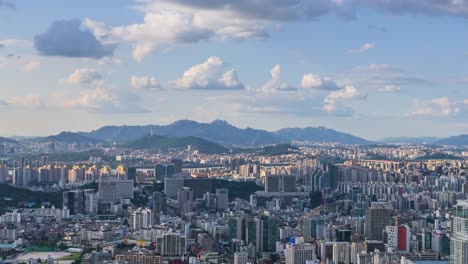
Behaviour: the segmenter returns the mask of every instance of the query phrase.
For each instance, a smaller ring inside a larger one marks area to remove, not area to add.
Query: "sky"
[[[374,140],[386,137],[407,136],[452,136],[468,132],[468,0],[169,0],[61,1],[0,0],[0,136],[38,136],[56,134],[62,131],[90,131],[106,125],[128,125],[169,124],[183,118],[207,123],[219,118],[241,128],[249,127],[272,130],[288,127],[323,126]]]

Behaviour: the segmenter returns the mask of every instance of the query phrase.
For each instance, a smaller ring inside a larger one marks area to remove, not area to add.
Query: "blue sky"
[[[1,136],[54,134],[64,130],[87,131],[106,125],[167,124],[180,119],[191,119],[204,122],[222,118],[239,127],[251,127],[273,130],[285,127],[325,126],[371,139],[393,136],[448,136],[468,132],[468,39],[467,35],[468,1],[409,0],[405,1],[363,0],[328,0],[314,1],[292,0],[228,0],[58,1],[0,0],[0,76],[2,91],[0,99]]]

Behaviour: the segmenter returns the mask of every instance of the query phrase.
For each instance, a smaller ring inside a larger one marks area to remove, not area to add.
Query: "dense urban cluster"
[[[49,156],[57,151],[55,143],[24,146],[28,149],[46,147],[49,154],[31,157],[14,155],[15,149],[3,145],[0,172],[3,213],[0,217],[0,249],[3,263],[62,263],[228,263],[241,264],[254,263],[319,264],[403,264],[429,260],[462,264],[468,263],[468,181],[467,152],[459,148],[434,148],[419,146],[345,146],[337,144],[300,144],[273,155],[232,151],[227,154],[201,154],[194,148],[164,152],[125,149],[114,146],[100,147],[100,154],[80,161],[51,161]],[[418,160],[432,152],[442,153],[457,158]],[[61,145],[60,151],[77,150],[74,145],[66,149]],[[10,193],[26,192],[23,198]]]

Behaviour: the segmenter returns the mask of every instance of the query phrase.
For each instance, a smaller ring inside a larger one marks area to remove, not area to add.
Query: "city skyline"
[[[169,124],[183,118],[207,123],[219,118],[241,128],[250,127],[272,131],[286,127],[323,126],[372,140],[393,136],[452,136],[468,132],[468,92],[465,74],[467,67],[468,37],[464,35],[468,6],[465,1],[453,1],[442,6],[435,1],[368,1],[364,0],[307,2],[294,0],[266,1],[148,1],[79,2],[45,1],[41,3],[20,0],[0,2],[0,77],[3,81],[0,99],[0,116],[5,124],[0,131],[1,136],[44,136],[66,131],[91,131],[107,125],[132,125]]]

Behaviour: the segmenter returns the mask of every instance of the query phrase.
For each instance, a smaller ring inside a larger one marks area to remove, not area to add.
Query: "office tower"
[[[284,192],[295,192],[296,190],[296,176],[294,175],[282,175],[281,180],[281,191]]]
[[[266,177],[265,190],[267,192],[280,192],[280,175],[269,175]]]
[[[111,178],[109,179],[101,180],[99,183],[99,192],[101,201],[109,202],[113,201],[114,202],[118,201],[122,198],[133,198],[134,193],[133,192],[134,182],[131,180],[123,180],[115,178]]]
[[[99,198],[99,194],[97,193],[92,189],[85,189],[87,190],[82,190],[84,191],[85,205],[85,214],[91,215],[93,214],[97,214],[98,212]]]
[[[285,253],[285,263],[288,264],[306,264],[307,261],[312,261],[316,260],[315,246],[312,245],[307,243],[308,244],[289,244],[286,246]]]
[[[9,173],[9,169],[7,165],[0,165],[0,182],[2,183],[6,181],[7,181]]]
[[[70,215],[83,214],[85,214],[85,198],[84,191],[82,190],[73,190],[69,191],[64,191],[63,194],[63,208],[68,208],[70,212]]]
[[[193,191],[191,188],[187,187],[183,187],[178,193],[177,195],[178,199],[179,215],[184,216],[185,214],[193,211],[194,207]]]
[[[383,237],[383,232],[388,224],[389,226],[392,220],[391,215],[392,211],[391,210],[391,204],[383,202],[373,202],[369,208],[368,207],[366,211],[365,230],[365,234],[366,238],[370,240],[374,240],[383,241],[384,235]]]
[[[161,236],[157,237],[157,251],[163,256],[182,256],[186,253],[185,237],[175,233],[166,233]]]
[[[238,216],[236,217],[231,217],[228,222],[229,234],[230,239],[245,240],[246,224],[246,220],[244,217]]]
[[[178,173],[182,173],[182,164],[184,162],[180,159],[172,159],[172,157],[170,163],[174,165],[175,172],[176,174]]]
[[[305,217],[307,218],[303,218],[303,236],[307,239],[312,239],[310,238],[316,239],[317,237],[317,227],[318,225],[322,225],[324,223],[323,219],[321,219],[317,217]]]
[[[351,238],[352,234],[351,230],[347,229],[337,229],[336,232],[336,241],[339,242],[351,242]]]
[[[266,177],[265,190],[267,192],[295,192],[296,190],[296,177],[293,175],[269,175]]]
[[[452,219],[452,232],[450,244],[450,264],[464,264],[468,263],[468,200],[459,200],[455,208],[455,213]]]
[[[165,194],[161,192],[154,192],[152,198],[152,204],[154,220],[154,223],[159,223],[161,214],[166,214],[167,210],[167,198]]]
[[[330,186],[329,187],[333,190],[337,188],[338,184],[338,168],[336,165],[332,164],[327,164],[327,172],[329,179]]]
[[[157,181],[159,181],[164,182],[165,178],[172,177],[175,173],[175,168],[174,164],[160,164],[156,166],[155,171],[155,176]]]
[[[268,252],[275,251],[276,247],[276,243],[279,239],[279,225],[278,220],[274,217],[267,215],[263,215],[257,218],[256,227],[256,247],[258,252]]]
[[[234,255],[234,264],[245,264],[249,263],[248,257],[248,253],[246,252],[235,252]]]
[[[220,210],[224,210],[228,208],[229,198],[227,189],[216,189],[216,193],[217,209]]]
[[[351,244],[348,242],[334,242],[333,245],[333,263],[350,263],[351,259]]]
[[[147,208],[139,208],[133,212],[133,222],[132,222],[134,231],[135,230],[139,230],[143,228],[148,228],[152,226],[153,222],[153,217],[151,209]]]
[[[245,240],[247,245],[254,244],[252,245],[256,245],[257,241],[257,219],[253,218],[247,218],[245,224]]]
[[[129,180],[134,180],[132,181],[136,182],[136,168],[134,167],[129,167],[126,169],[126,173],[127,177],[125,177]]]
[[[177,178],[166,178],[164,181],[164,193],[165,193],[167,197],[174,198],[178,197],[177,196],[178,191],[182,189],[184,185],[184,179],[179,177],[175,177]]]

